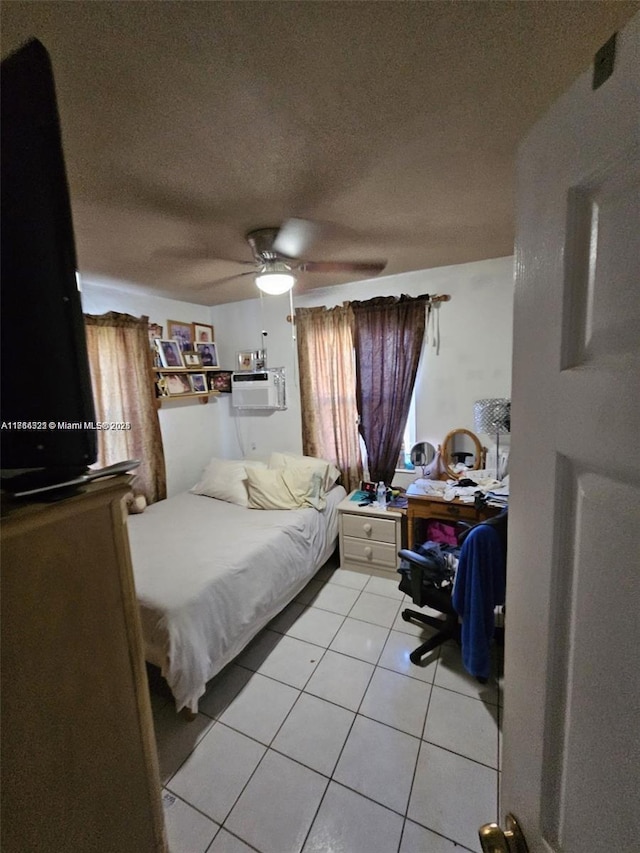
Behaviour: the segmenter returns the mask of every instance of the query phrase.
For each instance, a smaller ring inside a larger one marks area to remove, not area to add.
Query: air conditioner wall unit
[[[232,391],[232,406],[239,409],[286,410],[285,368],[269,368],[262,371],[238,371],[233,373],[231,381]]]

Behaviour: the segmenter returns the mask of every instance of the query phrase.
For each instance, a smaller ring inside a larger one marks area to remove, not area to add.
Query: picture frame
[[[239,371],[253,371],[255,368],[256,357],[255,359],[255,351],[241,351],[237,353],[237,362]]]
[[[189,374],[183,373],[171,373],[162,376],[167,390],[168,396],[180,396],[192,393],[192,388],[189,379]]]
[[[193,350],[193,345],[194,335],[193,324],[179,321],[167,320],[167,332],[168,338],[177,340],[179,341],[181,350]]]
[[[196,341],[194,345],[196,352],[200,355],[203,367],[217,367],[219,366],[216,342],[200,342]]]
[[[184,363],[179,342],[174,339],[167,339],[155,338],[155,345],[159,355],[162,367],[167,368],[179,367],[184,369]]]
[[[225,393],[231,393],[231,379],[232,373],[229,371],[223,370],[225,371],[211,371],[208,375],[209,390]]]
[[[193,342],[208,343],[213,343],[215,339],[214,331],[214,327],[211,325],[200,323],[194,323],[192,324],[193,328]]]
[[[204,394],[208,392],[207,378],[204,373],[193,373],[188,375],[192,393],[200,393]]]
[[[182,353],[185,366],[190,368],[195,367],[202,367],[202,360],[201,356],[198,352],[194,351],[184,351]]]
[[[163,337],[163,326],[156,323],[149,323],[148,326],[149,341],[152,349],[154,348],[154,339]]]

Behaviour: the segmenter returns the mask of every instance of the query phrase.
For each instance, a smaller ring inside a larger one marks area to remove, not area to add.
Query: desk
[[[414,549],[414,529],[416,519],[432,519],[444,521],[453,524],[458,521],[475,524],[499,514],[503,508],[499,506],[486,506],[480,509],[476,509],[473,503],[464,502],[457,498],[449,501],[434,495],[408,495],[408,505],[406,509],[408,549]]]

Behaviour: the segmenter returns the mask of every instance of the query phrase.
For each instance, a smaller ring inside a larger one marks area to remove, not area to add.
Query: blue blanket
[[[506,550],[503,538],[491,524],[479,524],[470,531],[462,546],[452,597],[453,606],[462,619],[461,633],[462,655],[464,666],[472,676],[488,679],[491,671],[490,649],[494,631],[494,608],[505,602],[506,580]]]

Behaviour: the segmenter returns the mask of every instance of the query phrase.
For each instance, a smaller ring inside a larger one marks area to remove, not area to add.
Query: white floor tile
[[[334,774],[334,779],[383,805],[402,813],[406,810],[420,740],[358,715],[355,721]]]
[[[436,685],[495,704],[498,700],[498,691],[496,679],[491,677],[486,684],[482,684],[465,670],[462,660],[460,647],[454,643],[447,643],[442,646],[434,680]]]
[[[199,709],[205,714],[215,719],[219,717],[251,678],[251,671],[231,663],[217,676],[208,683],[206,693],[199,701]]]
[[[460,853],[461,848],[452,842],[412,822],[407,820],[404,828],[402,840],[399,853],[433,853]]]
[[[344,621],[344,616],[314,607],[305,609],[284,633],[295,638],[327,648]]]
[[[264,853],[299,853],[325,790],[328,780],[322,776],[270,750],[267,754],[231,812],[226,824],[229,830]]]
[[[239,663],[262,674],[301,689],[310,677],[323,654],[322,648],[291,637],[280,635],[268,630],[261,633],[258,643],[247,649],[238,659]]]
[[[220,718],[221,722],[265,744],[269,745],[299,696],[299,690],[268,678],[258,673],[254,673],[249,681],[241,690]]]
[[[265,747],[219,723],[215,723],[194,752],[171,780],[167,787],[174,793],[194,806],[219,823],[223,822],[265,752]]]
[[[477,831],[480,825],[497,819],[497,772],[468,759],[427,743],[422,744],[408,810],[409,818],[460,844],[480,853]]]
[[[344,616],[348,614],[360,594],[360,590],[347,587],[332,583],[327,583],[315,594],[306,603],[313,607],[318,608],[340,614]]]
[[[419,645],[420,641],[412,636],[398,631],[392,630],[387,640],[381,656],[379,660],[378,665],[422,681],[432,683],[434,679],[439,651],[435,650],[424,658],[425,665],[416,665],[411,662],[410,655]]]
[[[355,853],[390,853],[397,850],[402,828],[403,819],[398,815],[348,789],[332,782],[329,786],[302,853],[327,853],[327,851],[347,851]]]
[[[367,574],[339,568],[335,568],[328,571],[323,575],[323,579],[328,582],[355,589],[362,590],[371,576]],[[318,572],[318,577],[321,575]]]
[[[364,588],[366,592],[388,597],[401,601],[404,599],[404,594],[399,590],[398,585],[400,578],[398,574],[398,580],[383,578],[375,576],[371,577]]]
[[[175,796],[165,790],[162,797],[163,808],[167,838],[170,853],[205,853],[208,847],[219,828],[218,824],[209,819]]]
[[[335,703],[353,711],[357,710],[364,695],[374,669],[373,665],[332,651],[327,651],[317,667],[305,688],[305,692],[309,693]]]
[[[330,776],[335,766],[355,716],[354,712],[350,711],[303,692],[271,745],[274,749],[325,775]]]
[[[494,768],[498,768],[498,732],[497,721],[498,707],[464,695],[435,686],[430,701],[425,730],[423,736],[425,740]]]
[[[191,754],[213,724],[213,720],[199,713],[194,721],[188,722],[176,712],[174,703],[170,702],[154,714],[154,725],[160,772],[160,779],[163,784],[170,779],[187,758]]]
[[[354,619],[346,618],[331,644],[329,649],[375,664],[379,657],[388,636],[389,630],[380,626]]]
[[[372,678],[360,708],[359,713],[417,737],[421,737],[431,690],[431,685],[422,682],[394,672],[377,667]]]
[[[251,848],[243,842],[232,835],[223,828],[219,832],[214,841],[207,851],[207,853],[255,853],[254,848]]]
[[[349,618],[354,618],[389,628],[393,625],[400,605],[400,601],[363,591],[349,613]]]

